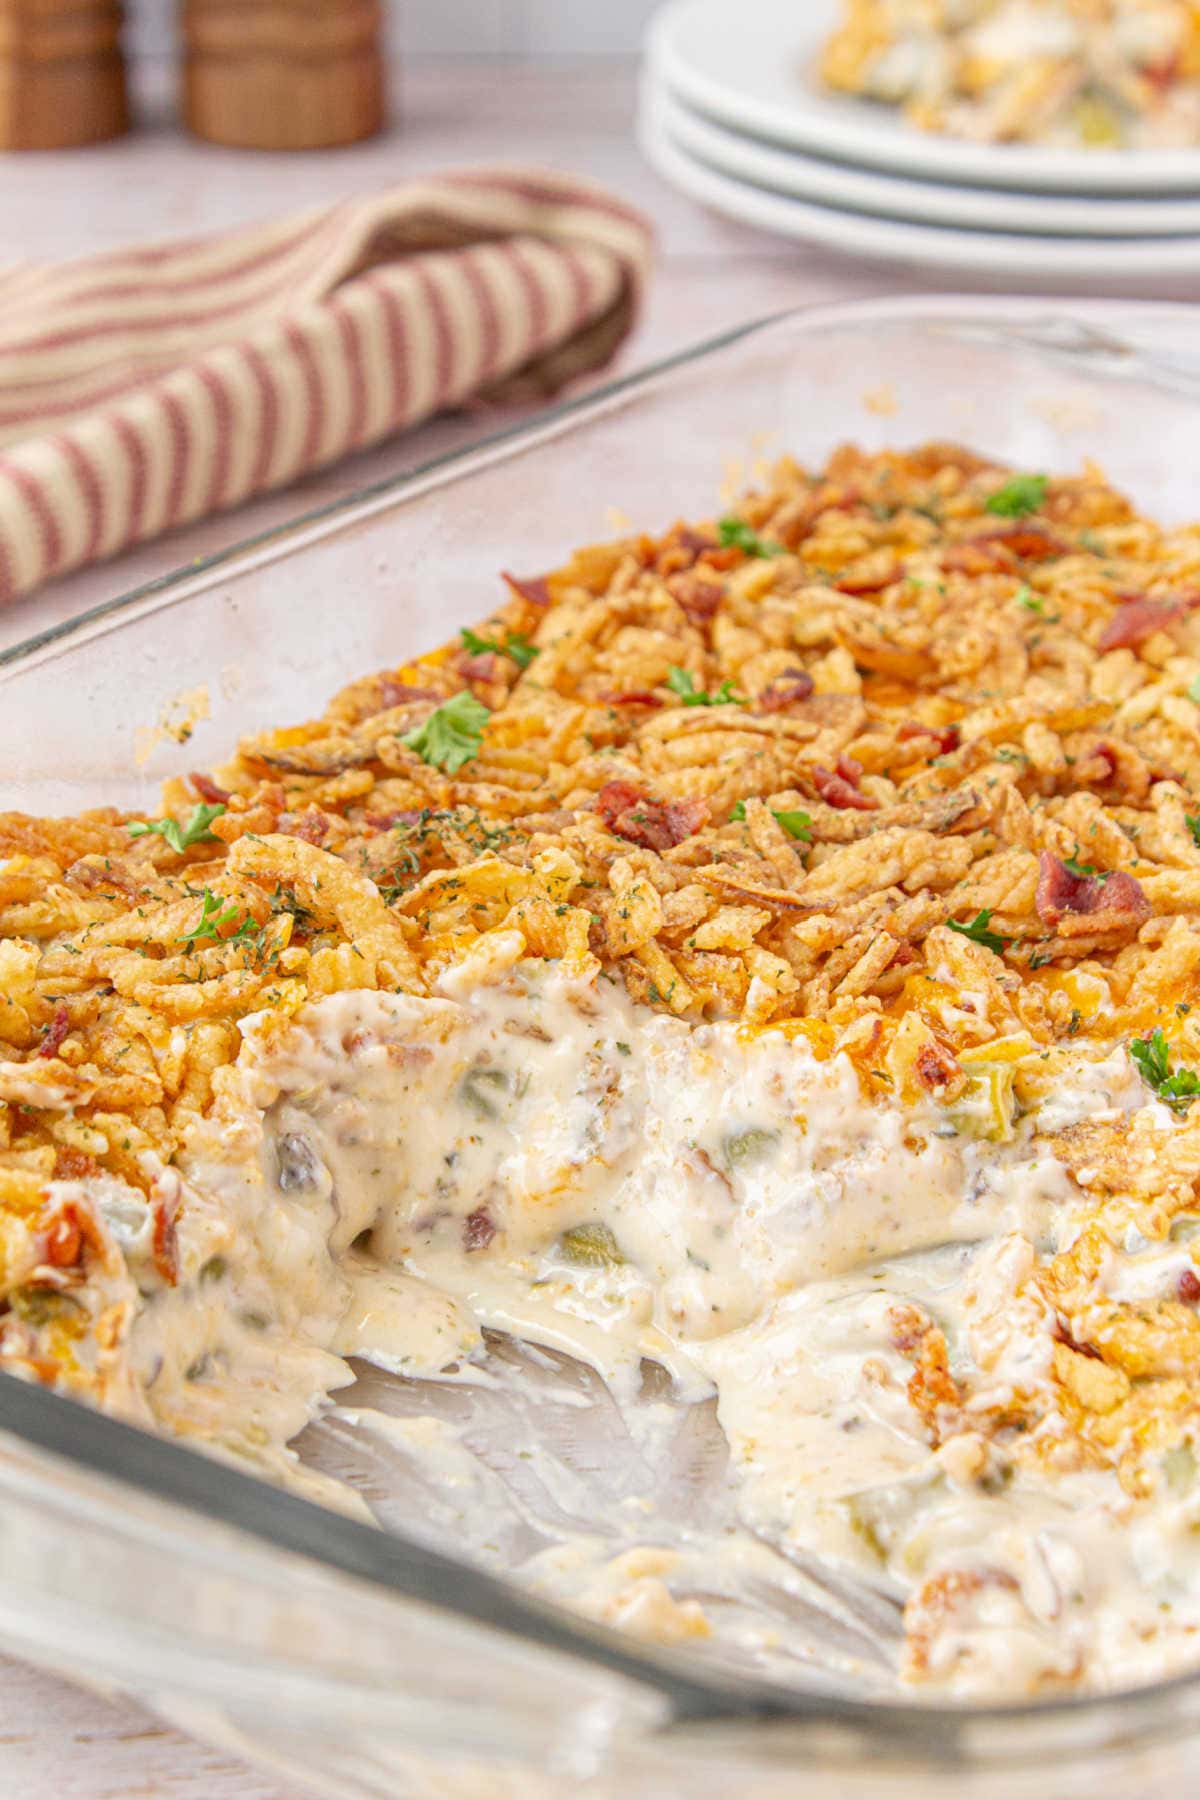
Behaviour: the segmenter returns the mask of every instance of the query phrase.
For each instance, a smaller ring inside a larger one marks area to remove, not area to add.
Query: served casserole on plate
[[[685,1393],[717,1392],[746,1526],[906,1594],[906,1677],[982,1696],[1126,1684],[1187,1666],[1200,1613],[1195,1465],[1200,1278],[1191,1250],[1200,1155],[1198,984],[1200,965],[1200,530],[1158,530],[1088,467],[1073,479],[1004,469],[953,445],[901,453],[840,450],[815,474],[784,458],[723,516],[582,550],[549,575],[510,577],[492,615],[446,648],[343,690],[320,720],[247,738],[231,762],[169,783],[161,818],[101,809],[69,819],[2,818],[3,1364],[352,1507],[355,1497],[299,1467],[287,1444],[361,1356],[413,1376],[469,1367],[487,1325],[574,1352],[628,1397],[643,1358],[665,1365]],[[600,1616],[670,1640],[707,1633],[704,1608],[671,1594],[672,1559],[609,1568],[581,1554],[577,1597]]]
[[[1020,142],[1062,147],[1175,147],[1200,143],[1200,10],[1189,0],[844,0],[844,16],[821,56],[820,77],[831,88],[903,108],[908,120],[924,129],[987,142]]]

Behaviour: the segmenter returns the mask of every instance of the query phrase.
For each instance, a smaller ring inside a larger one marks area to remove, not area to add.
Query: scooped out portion
[[[908,1675],[973,1693],[1116,1681],[1173,1667],[1200,1615],[1189,1498],[1177,1472],[1140,1499],[1084,1456],[1057,1386],[1066,1345],[1044,1271],[1080,1228],[1086,1208],[1033,1110],[997,1145],[971,1102],[867,1098],[848,1056],[818,1057],[803,1034],[722,1023],[696,1026],[641,1008],[616,983],[524,959],[436,998],[348,991],[312,1004],[289,1022],[249,1021],[236,1085],[179,1161],[184,1190],[177,1285],[146,1296],[130,1338],[125,1388],[158,1424],[238,1453],[319,1494],[331,1491],[295,1464],[287,1439],[351,1373],[341,1359],[355,1356],[407,1375],[435,1377],[480,1355],[485,1327],[566,1352],[596,1367],[623,1405],[635,1408],[643,1359],[663,1365],[685,1396],[716,1395],[746,1528],[908,1596]],[[1047,1110],[1103,1104],[1138,1125],[1144,1092],[1129,1064],[1082,1044]],[[1121,1279],[1155,1288],[1189,1264],[1184,1250],[1146,1250],[1128,1260]]]

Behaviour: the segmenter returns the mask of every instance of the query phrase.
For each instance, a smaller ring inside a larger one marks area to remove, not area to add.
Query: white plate
[[[820,91],[813,73],[822,45],[841,14],[839,0],[676,0],[672,0],[652,20],[645,43],[652,68],[671,90],[703,113],[741,132],[828,157],[962,184],[1086,193],[1141,193],[1151,197],[1165,190],[1200,194],[1200,150],[1061,150],[1022,145],[983,145],[921,132],[893,109]]]
[[[806,202],[740,181],[701,164],[673,139],[650,105],[640,116],[640,143],[650,163],[663,178],[699,202],[740,221],[783,236],[823,244],[864,257],[999,277],[1008,282],[1020,277],[1062,279],[1155,287],[1168,276],[1200,274],[1200,238],[1112,239],[1049,237],[948,228],[877,217]]]
[[[1200,198],[1155,200],[1124,197],[1069,197],[1039,191],[1027,195],[925,181],[863,169],[771,145],[716,124],[667,90],[649,69],[643,79],[643,108],[648,108],[673,142],[693,158],[718,172],[785,195],[844,210],[921,223],[1019,233],[1112,238],[1200,235]]]

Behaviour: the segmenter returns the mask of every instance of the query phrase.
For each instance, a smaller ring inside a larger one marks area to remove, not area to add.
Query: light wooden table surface
[[[447,165],[498,160],[566,167],[599,179],[645,208],[660,232],[660,262],[643,321],[621,357],[626,368],[700,340],[732,324],[798,304],[938,289],[939,279],[779,242],[709,215],[668,189],[642,162],[633,138],[636,74],[629,63],[596,60],[587,65],[443,64],[410,68],[403,80],[401,123],[392,135],[353,150],[298,157],[248,156],[191,143],[171,129],[153,81],[148,103],[161,121],[122,143],[83,152],[0,159],[0,208],[7,254],[40,261],[167,235],[188,235],[362,191]],[[0,1659],[0,1794],[30,1800],[290,1800],[274,1782],[164,1727],[138,1707],[84,1694],[48,1676]],[[0,616],[0,645],[14,642],[107,598],[310,507],[466,441],[497,423],[495,414],[438,422],[263,501],[184,530],[115,561],[57,583]]]

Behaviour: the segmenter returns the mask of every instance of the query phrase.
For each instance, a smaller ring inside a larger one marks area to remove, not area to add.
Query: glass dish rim
[[[181,564],[0,649],[0,677],[43,650],[61,646],[147,601],[169,597],[173,589],[191,585],[266,549],[284,556],[312,531],[331,531],[360,511],[377,508],[465,475],[533,444],[572,420],[582,424],[621,397],[652,388],[661,377],[703,362],[740,342],[794,322],[807,330],[872,323],[966,320],[1000,329],[1013,323],[1107,321],[1111,332],[1115,317],[1200,317],[1198,305],[1175,300],[951,293],[898,294],[844,303],[820,302],[779,309],[725,329],[474,439],[470,442],[305,509],[278,524],[248,534],[189,563]],[[1146,361],[1146,352],[1110,335],[1105,348]]]
[[[380,1593],[419,1602],[546,1650],[556,1650],[656,1692],[672,1709],[663,1727],[812,1724],[852,1726],[927,1764],[965,1763],[957,1727],[1049,1724],[1101,1713],[1114,1729],[1124,1724],[1131,1746],[1145,1739],[1135,1720],[1145,1709],[1200,1690],[1200,1669],[1112,1691],[978,1705],[946,1700],[876,1700],[785,1687],[769,1680],[717,1672],[686,1651],[649,1647],[391,1531],[362,1524],[178,1443],[0,1369],[0,1430],[87,1472],[232,1528],[242,1535],[361,1581]],[[1200,307],[1174,301],[945,293],[897,295],[845,304],[825,303],[782,309],[722,331],[433,458],[355,489],[133,587],[0,650],[0,681],[43,652],[69,649],[73,642],[116,627],[137,607],[158,611],[172,596],[266,551],[281,558],[367,512],[382,511],[515,455],[607,411],[616,400],[652,390],[659,379],[703,363],[742,342],[790,324],[815,335],[825,328],[955,322],[1012,334],[1015,349],[1029,325],[1104,325],[1091,343],[1110,357],[1126,356],[1130,374],[1156,375],[1179,393],[1180,370],[1120,336],[1120,323],[1133,319],[1200,318]],[[1072,353],[1072,344],[1024,338],[1027,348]],[[436,1592],[435,1575],[449,1584]]]

